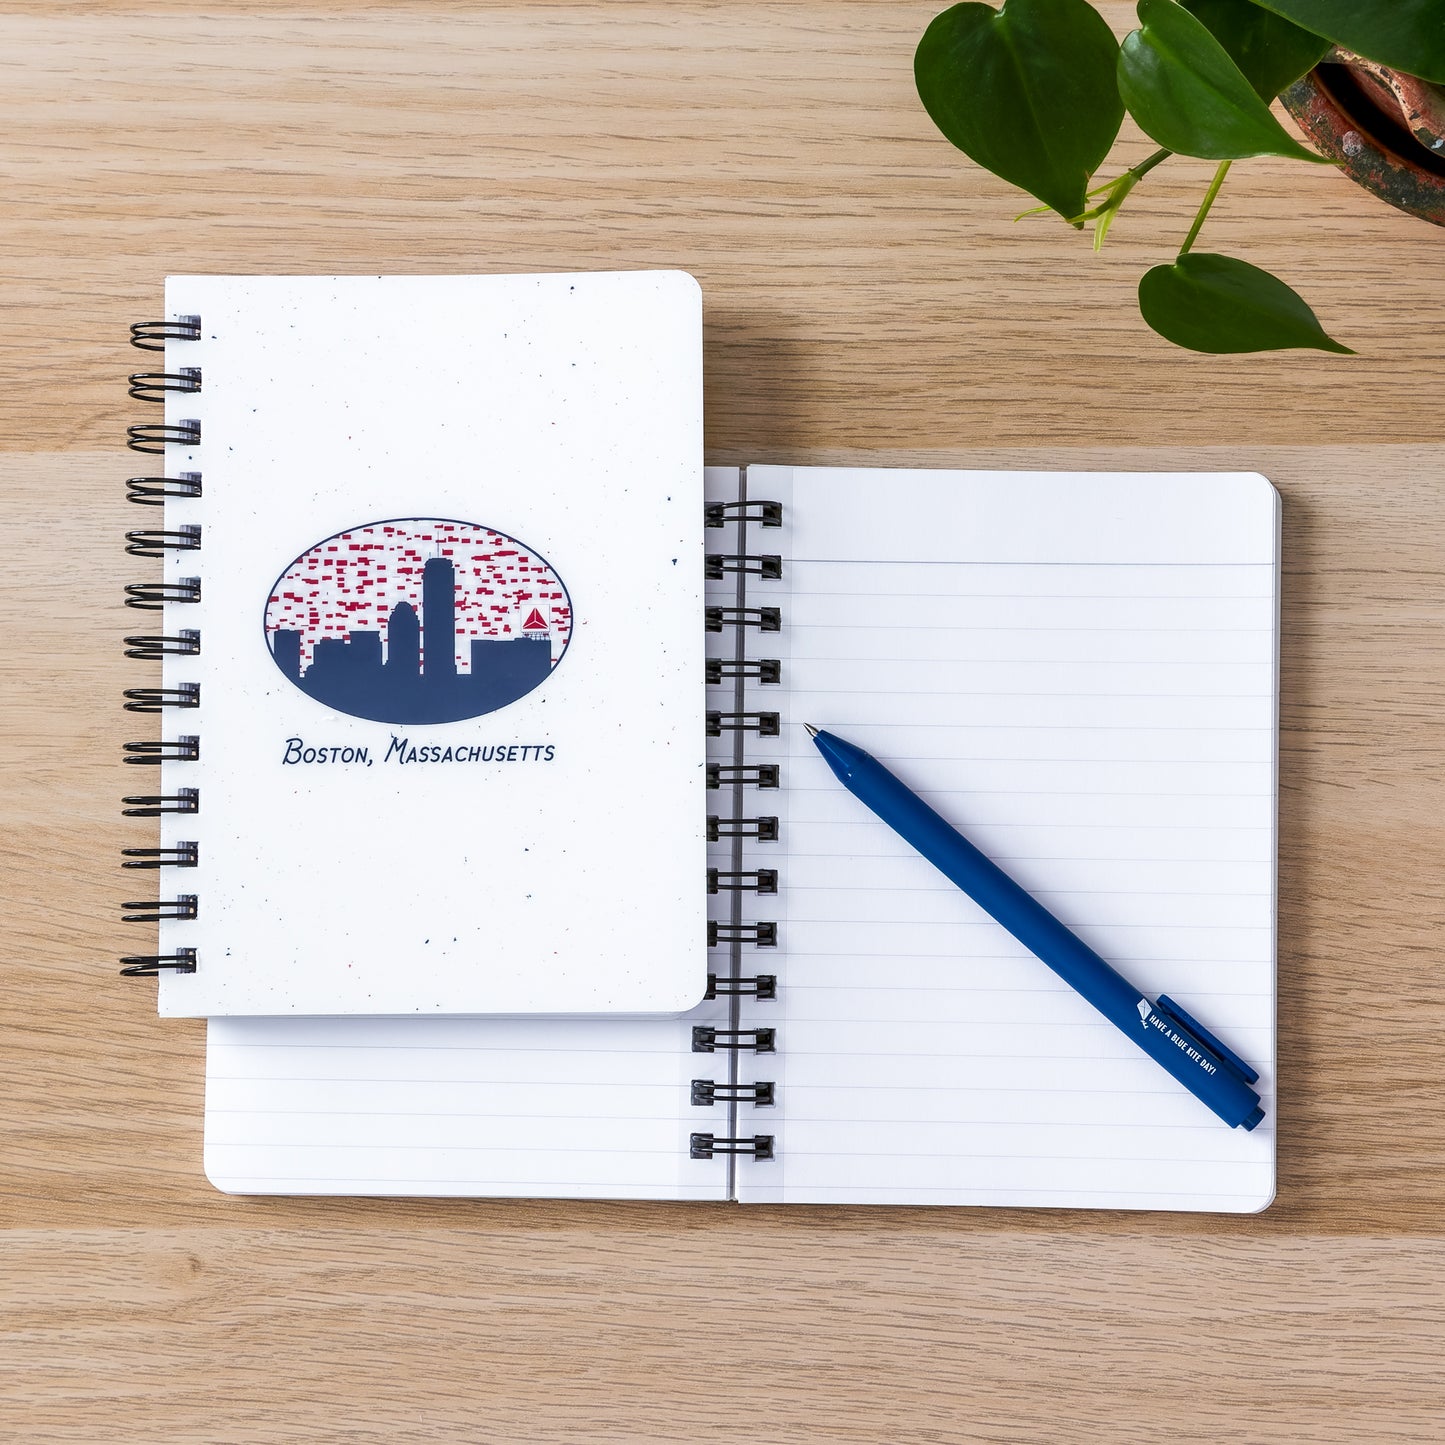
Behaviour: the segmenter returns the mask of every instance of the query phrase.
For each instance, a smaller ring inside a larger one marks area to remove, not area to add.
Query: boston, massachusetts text
[[[418,764],[494,764],[529,762],[552,762],[556,753],[553,744],[414,745],[409,738],[393,736],[380,761],[399,765]],[[283,765],[329,765],[372,766],[375,760],[372,748],[359,745],[312,745],[297,737],[286,738],[282,761]]]

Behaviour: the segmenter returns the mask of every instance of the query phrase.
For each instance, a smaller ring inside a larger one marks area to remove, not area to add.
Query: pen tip
[[[816,737],[820,730],[815,726],[810,723],[805,723],[804,726],[810,737]]]

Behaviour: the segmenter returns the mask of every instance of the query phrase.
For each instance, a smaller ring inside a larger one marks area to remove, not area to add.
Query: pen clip
[[[1191,1033],[1210,1050],[1242,1075],[1247,1083],[1254,1084],[1260,1078],[1256,1071],[1174,1001],[1166,996],[1160,995],[1155,1004],[1154,1009]]]

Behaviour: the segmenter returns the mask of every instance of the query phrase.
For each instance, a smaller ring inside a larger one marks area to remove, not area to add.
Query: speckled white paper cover
[[[199,812],[163,818],[163,843],[197,842],[198,867],[163,871],[161,896],[195,895],[198,917],[162,924],[161,952],[195,948],[196,972],[161,978],[160,1011],[168,1015],[644,1014],[681,1012],[705,991],[701,307],[697,282],[679,271],[595,274],[425,277],[169,277],[166,315],[201,317],[200,339],[169,343],[165,370],[198,369],[201,391],[168,398],[166,421],[199,420],[199,446],[168,449],[167,474],[201,473],[201,497],[167,502],[166,528],[201,527],[201,549],[170,554],[167,579],[201,578],[201,602],[166,607],[164,632],[198,631],[200,654],[166,659],[166,686],[199,685],[200,707],[163,713],[163,737],[199,737],[199,760],[165,764],[161,792],[197,789]]]

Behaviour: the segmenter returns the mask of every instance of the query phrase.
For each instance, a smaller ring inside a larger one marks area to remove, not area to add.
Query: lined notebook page
[[[212,1020],[208,1025],[205,1172],[219,1190],[250,1194],[424,1195],[680,1199],[726,1197],[726,1162],[688,1159],[690,1052],[690,1020],[233,1018]],[[698,1021],[721,1021],[716,1003],[698,1011]]]
[[[728,1160],[689,1158],[690,1132],[730,1133],[728,1106],[694,1107],[690,1101],[693,1078],[728,1081],[728,1055],[693,1053],[690,1032],[697,1022],[727,1027],[727,1001],[711,1001],[679,1019],[214,1018],[208,1029],[205,1164],[216,1187],[238,1193],[717,1199],[729,1197]],[[737,493],[737,469],[708,469],[708,500],[732,499]],[[731,605],[734,580],[707,586],[708,601]],[[710,740],[708,758],[730,757],[731,739]],[[725,917],[726,898],[710,899],[712,917]],[[709,861],[726,868],[725,852],[714,846]],[[628,806],[625,780],[619,780],[618,807]]]
[[[235,1194],[497,1195],[585,1199],[723,1199],[728,1182],[724,1161],[688,1158],[690,1022],[674,1019],[214,1019],[208,1025],[205,1094],[205,1172],[217,1188]],[[712,1023],[718,1004],[708,1004],[697,1016]]]
[[[741,1198],[756,1201],[1031,1205],[1253,1211],[1273,1197],[1277,496],[1260,476],[1042,475],[750,468],[749,494],[786,503],[783,654],[782,737],[770,747],[785,767],[779,898],[760,900],[780,922],[777,1005],[778,1054],[746,1060],[748,1075],[778,1081],[778,1105],[739,1122],[740,1133],[767,1125],[779,1138],[778,1160],[742,1168]],[[1266,1120],[1252,1133],[1227,1128],[841,788],[808,742],[802,723],[822,725],[872,751],[1146,993],[1168,992],[1260,1071]]]

